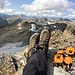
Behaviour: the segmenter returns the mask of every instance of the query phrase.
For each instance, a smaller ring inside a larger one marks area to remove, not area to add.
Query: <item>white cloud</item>
[[[24,4],[20,7],[24,10],[24,12],[20,12],[19,10],[19,12],[13,9],[10,8],[12,7],[8,8],[6,7],[12,4],[7,0],[0,0],[0,13],[13,14],[24,14],[28,16],[35,16],[42,17],[40,16],[47,17],[75,17],[75,10],[70,7],[75,4],[71,2],[68,1],[70,0],[35,0],[30,4]]]
[[[75,14],[68,14],[68,18],[75,18]]]
[[[71,13],[75,15],[75,11],[74,11]]]
[[[67,0],[34,0],[31,4],[27,5],[29,4],[24,4],[20,7],[26,11],[34,11],[47,10],[62,10],[66,8],[67,8],[72,5],[72,2],[70,2]]]
[[[53,16],[57,17],[61,17],[64,16],[64,13],[60,12],[56,12],[55,10],[43,10],[43,11],[31,12],[30,12],[25,15],[29,16],[33,16],[42,17],[40,16],[45,17],[55,17]]]
[[[0,13],[2,13],[10,15],[15,15],[26,14],[23,12],[19,12],[13,9],[8,8],[10,9],[4,8],[6,9],[1,10],[3,9],[0,9]]]
[[[11,7],[9,8],[6,7],[12,4],[7,0],[0,0],[0,13],[8,14],[12,15],[19,14],[24,14],[24,12],[19,12],[14,9],[11,9]]]
[[[69,12],[70,13],[74,14],[74,12],[75,14],[74,9],[70,8],[75,5],[74,4],[73,2],[69,2],[69,0],[35,0],[30,4],[24,4],[20,7],[26,12],[30,12],[25,15],[32,16],[40,16],[40,17],[42,16],[46,17],[44,16],[51,17],[68,17]]]
[[[69,14],[69,16],[74,16],[75,14],[75,10],[71,8],[67,10],[72,14]]]
[[[51,14],[57,12],[54,10],[44,10],[42,11],[37,11],[37,13],[41,14],[46,13],[50,13]]]
[[[7,6],[11,5],[11,3],[6,0],[4,3],[6,7]]]
[[[0,9],[0,13],[4,13],[9,14],[14,12],[14,10],[12,9]]]
[[[75,18],[75,9],[71,8],[69,8],[68,10],[67,8],[68,14],[66,16],[69,18]]]
[[[5,8],[10,5],[11,5],[10,1],[9,3],[8,0],[0,0],[0,13],[11,14],[14,12],[15,12],[15,10],[10,8]]]
[[[0,9],[4,9],[7,5],[8,6],[12,4],[6,0],[0,0]]]
[[[70,8],[66,10],[70,12],[74,11],[74,9]]]
[[[74,15],[75,15],[75,11],[74,9],[70,12]]]
[[[22,12],[14,11],[12,14],[16,15],[25,14],[25,12]]]

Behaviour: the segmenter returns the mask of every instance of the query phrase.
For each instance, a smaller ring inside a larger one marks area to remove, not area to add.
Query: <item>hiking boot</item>
[[[47,51],[48,49],[49,38],[50,36],[49,29],[46,27],[44,27],[40,34],[39,47],[45,48]]]
[[[31,36],[30,41],[30,43],[28,48],[24,54],[26,58],[30,57],[33,50],[33,48],[37,47],[39,42],[39,33],[35,33]]]
[[[29,49],[30,49],[38,45],[39,39],[39,33],[35,33],[31,36],[30,40]]]

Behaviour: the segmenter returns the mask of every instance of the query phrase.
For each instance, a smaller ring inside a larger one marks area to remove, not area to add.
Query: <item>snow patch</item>
[[[0,52],[5,53],[13,54],[17,52],[22,52],[27,46],[20,47],[22,43],[23,42],[18,42],[16,43],[7,43],[3,45],[0,49]]]

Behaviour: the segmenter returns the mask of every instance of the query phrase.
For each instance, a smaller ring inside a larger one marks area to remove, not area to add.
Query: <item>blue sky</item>
[[[20,8],[22,4],[29,4],[35,0],[7,0],[11,3],[13,3],[7,8],[11,8],[14,9],[18,11],[22,11]]]
[[[28,16],[43,16],[46,17],[44,16],[55,17],[65,17],[74,18],[75,16],[75,0],[0,0],[0,13],[13,14],[24,14]]]

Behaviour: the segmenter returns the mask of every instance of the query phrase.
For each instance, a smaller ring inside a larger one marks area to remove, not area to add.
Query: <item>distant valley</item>
[[[65,30],[65,29],[69,31],[70,32],[69,36],[65,36],[67,37],[72,36],[71,34],[73,34],[74,36],[75,34],[75,21],[72,20],[59,18],[55,20],[56,19],[50,18],[40,18],[28,17],[24,15],[7,15],[3,14],[2,16],[0,13],[0,47],[4,46],[2,45],[8,43],[9,43],[24,42],[20,45],[23,46],[28,45],[29,44],[29,40],[32,34],[36,32],[39,32],[39,34],[41,30],[44,26],[48,26],[50,29],[51,33],[55,33],[52,31],[57,31],[59,35],[63,35],[62,34]],[[68,38],[64,38],[64,39],[63,41],[63,38],[61,38],[61,40],[63,43],[64,45],[64,41],[65,40],[67,40],[71,38],[72,37]],[[57,44],[59,42],[56,42],[52,44]],[[67,35],[68,33],[69,32],[65,32]],[[52,45],[53,46],[50,42],[50,47]],[[35,26],[34,27],[34,28],[31,27]],[[53,45],[55,46],[57,45]],[[74,40],[74,37],[73,38]]]

